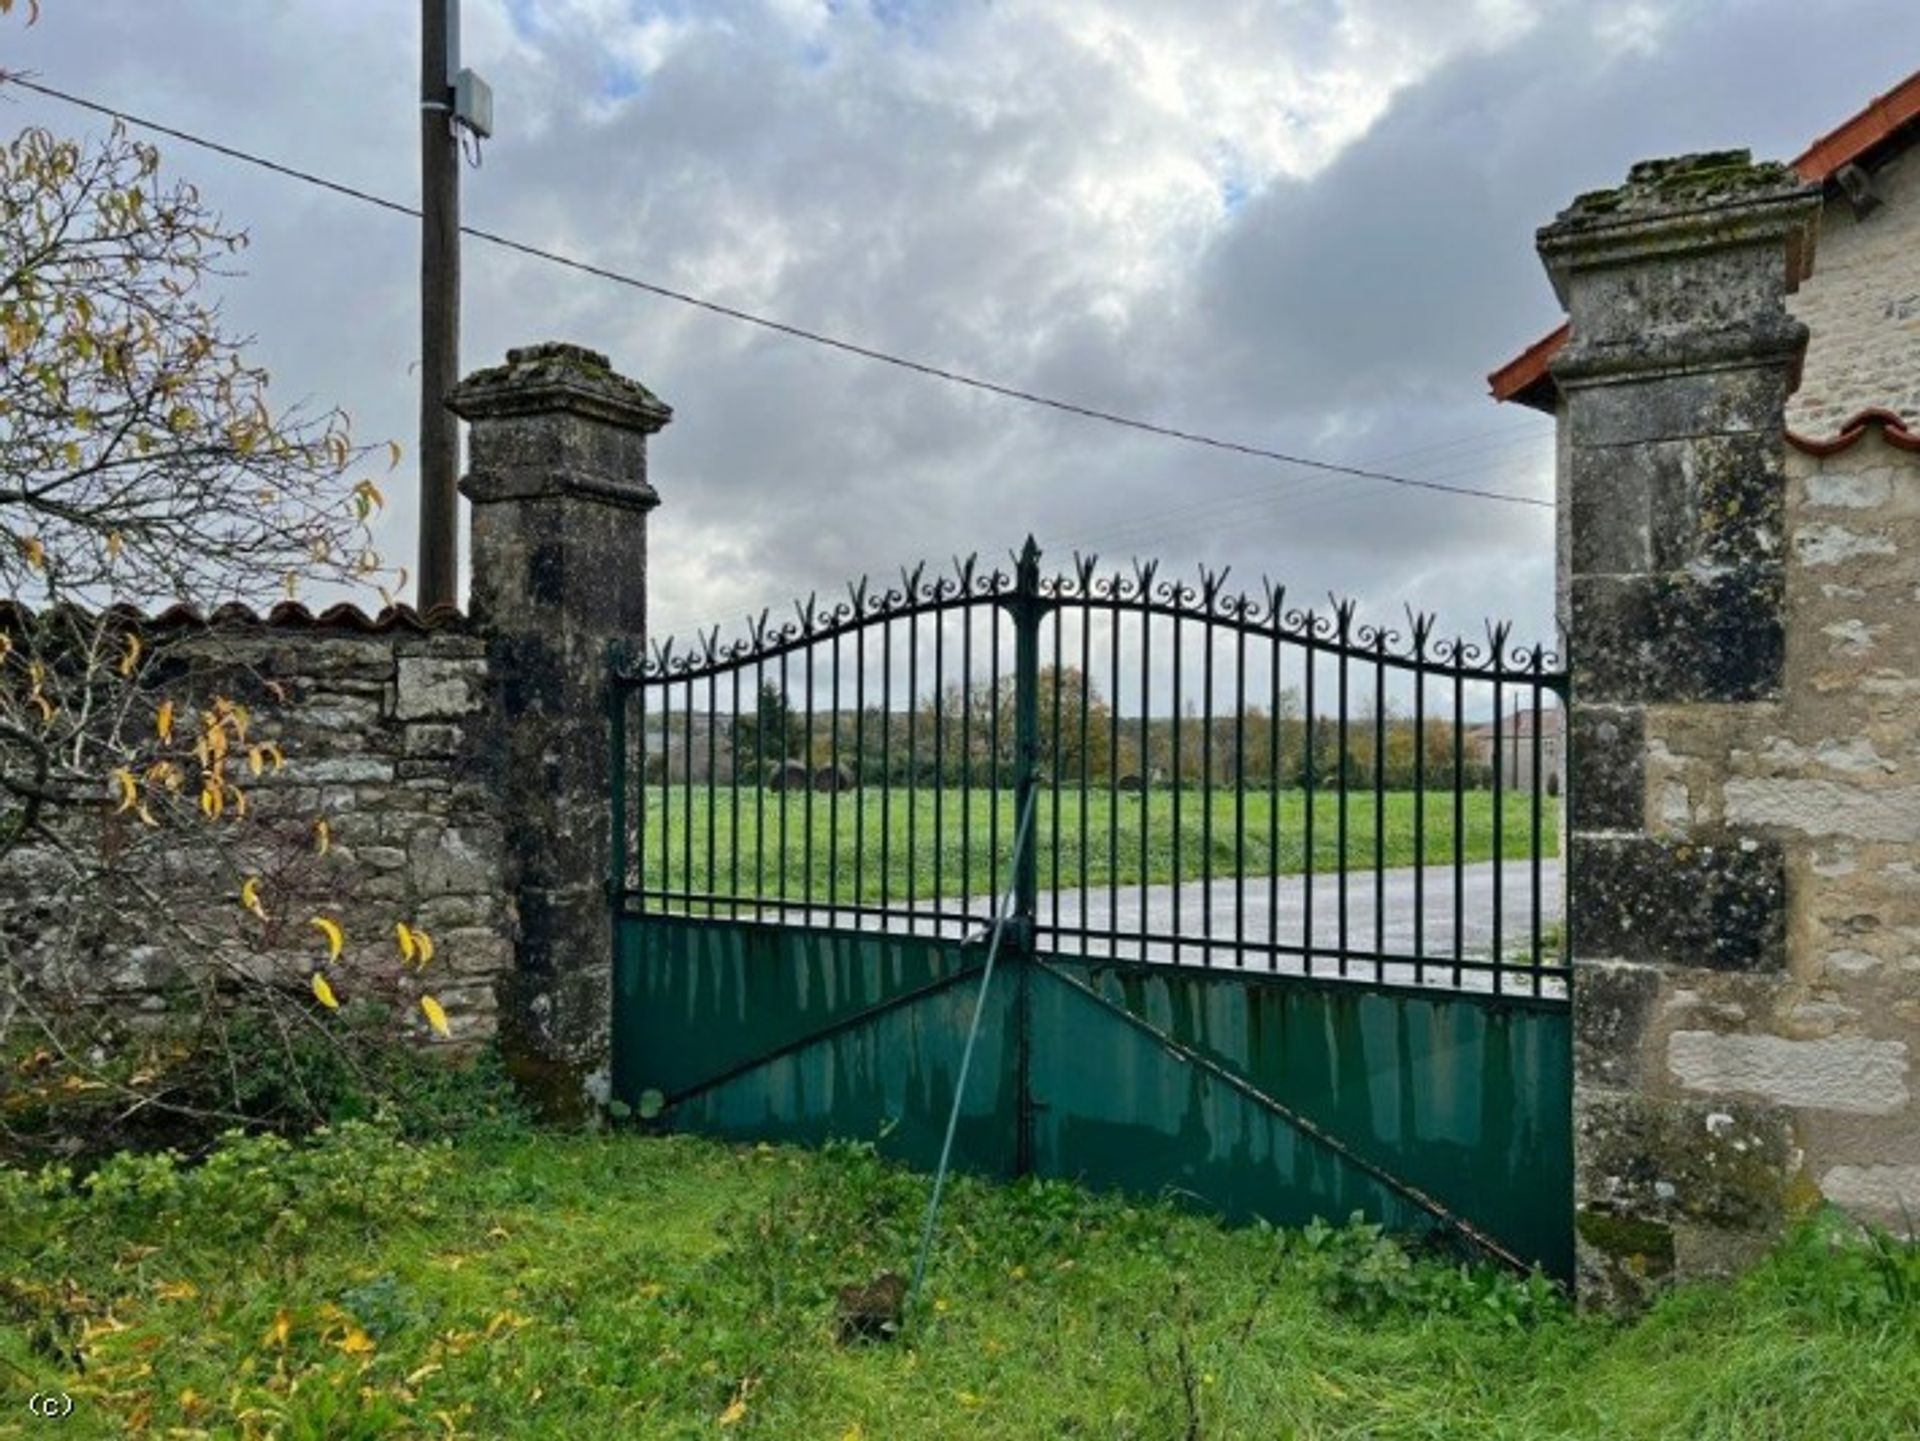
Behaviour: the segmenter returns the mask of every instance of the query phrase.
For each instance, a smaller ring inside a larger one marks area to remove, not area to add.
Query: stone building
[[[1564,714],[1558,707],[1523,708],[1517,703],[1497,728],[1491,721],[1469,728],[1466,739],[1470,755],[1477,766],[1492,769],[1497,755],[1502,788],[1530,792],[1535,786],[1535,736],[1538,732],[1539,773],[1548,789],[1558,792],[1563,758]]]
[[[1575,965],[1576,1195],[1583,1286],[1591,1296],[1635,1296],[1669,1276],[1727,1270],[1759,1252],[1788,1220],[1825,1200],[1892,1227],[1920,1214],[1920,1117],[1913,1063],[1920,1043],[1920,630],[1910,616],[1920,585],[1920,73],[1778,167],[1750,166],[1741,152],[1638,165],[1623,188],[1580,198],[1539,234],[1540,251],[1572,320],[1490,376],[1494,396],[1554,413],[1558,423],[1559,611],[1573,664],[1569,767],[1569,942]]]

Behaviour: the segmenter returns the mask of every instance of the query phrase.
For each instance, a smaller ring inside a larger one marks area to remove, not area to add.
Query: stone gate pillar
[[[1779,165],[1754,165],[1743,151],[1637,164],[1623,187],[1582,196],[1538,234],[1538,248],[1570,317],[1571,338],[1551,368],[1562,395],[1561,602],[1570,660],[1568,926],[1574,973],[1576,1226],[1582,1298],[1601,1304],[1632,1303],[1670,1277],[1734,1267],[1766,1244],[1787,1212],[1798,1161],[1792,1113],[1743,1085],[1690,1084],[1673,1069],[1676,1017],[1705,1005],[1735,1032],[1754,1011],[1754,989],[1776,985],[1787,965],[1788,872],[1779,840],[1713,812],[1673,806],[1648,780],[1674,734],[1686,730],[1705,763],[1781,696],[1785,648],[1785,406],[1808,335],[1783,302],[1809,268],[1820,194]]]
[[[584,1114],[604,1085],[609,1039],[613,929],[608,894],[611,771],[606,719],[610,642],[640,643],[645,628],[647,514],[659,501],[647,478],[647,438],[671,420],[671,410],[640,384],[612,372],[607,357],[573,345],[545,344],[509,351],[506,364],[476,372],[452,392],[449,406],[471,423],[469,468],[459,487],[472,504],[470,612],[488,647],[494,776],[507,826],[507,889],[517,909],[517,966],[501,1000],[501,1041],[509,1068],[543,1113],[560,1118]]]

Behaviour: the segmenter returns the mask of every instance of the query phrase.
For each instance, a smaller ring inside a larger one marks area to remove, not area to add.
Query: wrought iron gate
[[[1189,586],[1144,566],[1109,574],[1089,558],[1049,577],[1031,539],[1011,568],[906,572],[892,589],[857,583],[837,605],[806,601],[781,625],[764,614],[741,637],[615,661],[615,1092],[631,1106],[658,1099],[670,1124],[742,1137],[877,1139],[889,1153],[924,1164],[935,1152],[981,967],[991,900],[1010,880],[1016,900],[1006,985],[996,986],[959,1133],[960,1162],[990,1173],[1063,1175],[1155,1194],[1169,1190],[1223,1214],[1295,1222],[1360,1210],[1400,1230],[1451,1234],[1511,1263],[1570,1270],[1570,1057],[1556,880],[1563,674],[1539,647],[1514,650],[1503,627],[1479,641],[1436,637],[1429,618],[1410,615],[1406,632],[1357,624],[1352,604],[1290,609],[1283,588],[1238,595],[1214,572]],[[1037,844],[1013,854],[1014,817],[1032,800]]]

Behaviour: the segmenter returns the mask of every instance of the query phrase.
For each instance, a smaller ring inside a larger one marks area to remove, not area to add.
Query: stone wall
[[[1920,147],[1906,149],[1870,171],[1879,206],[1859,216],[1843,198],[1830,199],[1822,215],[1815,272],[1790,301],[1790,311],[1812,331],[1800,385],[1789,406],[1788,423],[1796,433],[1817,438],[1830,437],[1863,408],[1884,407],[1920,427],[1920,230]]]
[[[249,707],[251,739],[277,745],[286,762],[257,776],[235,768],[249,805],[245,819],[176,822],[137,836],[146,848],[125,853],[139,882],[167,895],[187,923],[181,931],[157,934],[132,914],[103,918],[91,932],[60,947],[18,951],[49,997],[68,1003],[103,1003],[131,1021],[164,1013],[187,967],[199,966],[199,979],[241,974],[300,989],[325,959],[325,941],[307,922],[315,914],[338,920],[348,941],[339,962],[324,967],[343,1003],[391,988],[400,970],[393,927],[400,920],[429,934],[437,952],[415,984],[441,1001],[456,1045],[484,1040],[496,1031],[497,990],[513,964],[514,917],[503,887],[503,831],[496,786],[486,777],[485,646],[455,617],[428,627],[405,611],[374,622],[343,607],[317,619],[296,607],[282,607],[267,619],[226,617],[210,626],[174,614],[147,626],[152,695],[135,708],[142,715],[163,696],[175,702],[182,736],[193,735],[192,711],[220,695]],[[19,891],[53,875],[44,856],[14,853],[4,883]],[[115,846],[113,831],[126,817],[70,819],[84,846]],[[261,876],[264,920],[243,911],[236,891],[247,873]],[[320,855],[314,823],[325,819],[330,846]],[[409,1024],[422,1039],[433,1038],[416,1009]]]
[[[1735,1096],[1780,1109],[1801,1196],[1821,1195],[1883,1225],[1904,1226],[1920,1211],[1920,1105],[1915,1105],[1915,1047],[1920,1044],[1920,629],[1911,619],[1920,588],[1920,456],[1869,429],[1847,448],[1823,457],[1793,451],[1788,466],[1785,682],[1777,702],[1698,712],[1653,707],[1647,714],[1646,824],[1650,833],[1677,839],[1710,832],[1739,833],[1779,847],[1785,868],[1784,967],[1768,976],[1708,976],[1662,989],[1643,1044],[1650,1082],[1680,1097]]]

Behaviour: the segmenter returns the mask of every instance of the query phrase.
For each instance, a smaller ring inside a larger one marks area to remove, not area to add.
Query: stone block
[[[395,663],[393,717],[403,721],[460,717],[479,709],[484,700],[485,662],[468,659],[450,659],[426,655],[399,657]]]
[[[1606,958],[1730,970],[1780,970],[1785,964],[1786,870],[1779,844],[1750,838],[1718,845],[1641,836],[1596,836],[1575,832],[1570,839],[1569,920],[1578,958]]]
[[[410,837],[407,848],[411,878],[423,897],[468,893],[497,893],[504,887],[499,853],[457,827],[418,830]]]
[[[1854,1037],[1796,1040],[1768,1034],[1721,1034],[1708,1031],[1676,1031],[1669,1040],[1668,1065],[1675,1082],[1687,1089],[1714,1095],[1743,1094],[1782,1105],[1855,1114],[1886,1115],[1904,1110],[1911,1099],[1907,1084],[1908,1050],[1905,1042]]]
[[[1750,565],[1719,573],[1679,573],[1639,576],[1572,576],[1568,593],[1574,694],[1584,701],[1613,705],[1763,700],[1778,695],[1784,663],[1783,574],[1778,565]]]
[[[1581,1208],[1662,1223],[1685,1221],[1729,1230],[1768,1230],[1786,1215],[1799,1155],[1790,1114],[1782,1107],[1735,1100],[1670,1100],[1639,1093],[1587,1090],[1575,1100],[1576,1197]]]
[[[1645,790],[1645,713],[1637,707],[1593,705],[1576,701],[1569,713],[1568,787],[1569,824],[1581,831],[1641,829]]]
[[[1650,1068],[1646,1042],[1649,1025],[1655,1015],[1664,977],[1658,966],[1616,961],[1581,961],[1574,966],[1572,1022],[1576,1084],[1625,1089],[1643,1083]]]

